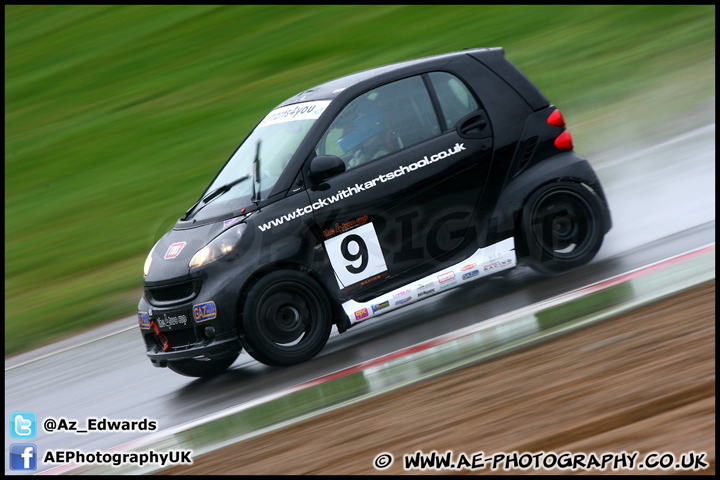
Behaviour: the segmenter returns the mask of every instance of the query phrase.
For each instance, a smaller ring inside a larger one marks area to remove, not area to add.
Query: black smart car
[[[576,154],[561,114],[521,71],[506,59],[502,48],[467,50],[379,67],[345,76],[299,93],[272,110],[242,142],[194,206],[155,244],[144,266],[144,296],[138,304],[139,324],[151,363],[188,376],[211,376],[226,370],[244,348],[258,361],[278,367],[309,360],[324,347],[334,324],[341,333],[354,325],[466,283],[524,263],[545,274],[557,274],[586,264],[595,256],[612,221],[602,188],[589,162]]]

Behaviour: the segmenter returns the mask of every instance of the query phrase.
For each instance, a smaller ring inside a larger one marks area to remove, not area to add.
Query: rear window
[[[431,72],[429,77],[437,95],[445,122],[448,129],[454,128],[460,119],[479,108],[478,103],[463,82],[453,75],[445,72]]]

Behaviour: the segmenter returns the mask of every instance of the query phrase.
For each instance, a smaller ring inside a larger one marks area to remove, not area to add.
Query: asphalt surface
[[[394,351],[586,285],[667,258],[715,241],[715,128],[711,125],[622,158],[590,159],[605,187],[615,223],[596,259],[587,267],[555,278],[544,278],[524,267],[441,294],[353,328],[341,335],[333,334],[321,354],[307,363],[287,368],[264,367],[244,352],[227,373],[212,379],[194,379],[178,375],[167,369],[155,369],[146,357],[140,334],[136,328],[135,316],[80,338],[5,361],[5,432],[9,432],[10,412],[33,411],[41,423],[46,418],[76,420],[82,428],[90,417],[137,421],[145,417],[156,420],[160,431]],[[104,450],[143,436],[146,432],[128,432],[75,434],[67,432],[45,433],[39,425],[37,438],[26,442],[36,444],[41,456],[49,449]],[[19,474],[8,469],[10,439],[6,437],[5,474]],[[50,468],[39,463],[37,472]]]

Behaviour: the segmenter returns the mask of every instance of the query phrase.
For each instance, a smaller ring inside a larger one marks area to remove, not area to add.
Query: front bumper
[[[229,332],[224,336],[228,338],[216,338],[206,344],[196,344],[186,349],[180,350],[163,351],[160,347],[156,346],[151,350],[147,350],[147,355],[154,367],[167,367],[168,361],[178,360],[201,357],[209,359],[219,359],[234,355],[240,352],[242,348],[237,336],[234,332]]]
[[[236,292],[225,292],[214,290],[211,300],[200,293],[193,301],[160,306],[151,304],[145,296],[138,303],[138,317],[140,330],[145,344],[147,355],[155,367],[166,367],[168,361],[173,361],[201,357],[208,359],[218,359],[237,354],[242,351],[242,346],[238,338],[235,320]]]

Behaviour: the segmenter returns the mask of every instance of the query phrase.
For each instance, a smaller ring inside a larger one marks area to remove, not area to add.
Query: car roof
[[[426,64],[448,62],[457,57],[469,54],[479,58],[485,55],[505,55],[502,47],[467,49],[460,51],[420,58],[376,67],[357,72],[334,79],[301,92],[289,98],[276,107],[277,108],[300,102],[322,100],[331,100],[335,98],[346,89],[364,81],[387,75],[406,68]]]

